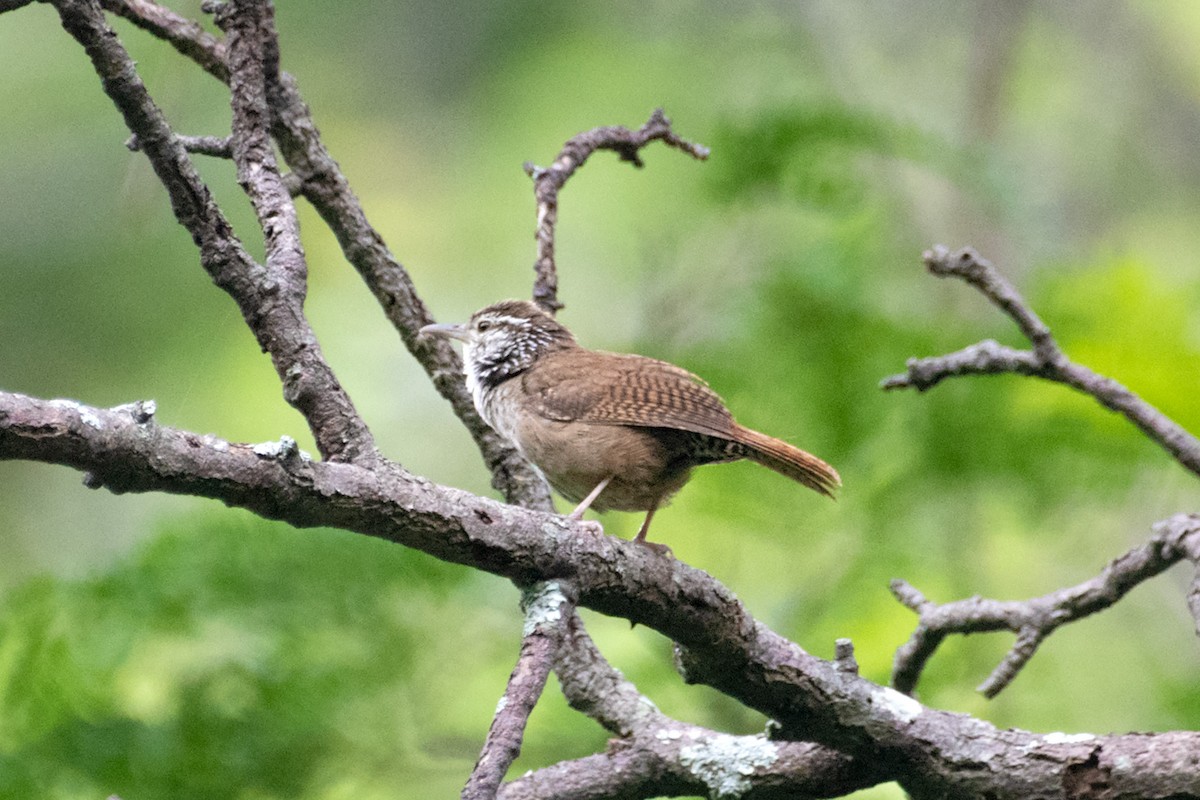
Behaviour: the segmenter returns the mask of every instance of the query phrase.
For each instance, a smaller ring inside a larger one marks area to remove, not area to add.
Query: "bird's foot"
[[[669,546],[665,544],[652,542],[648,541],[643,538],[635,538],[634,542],[655,552],[656,553],[667,557],[674,558],[673,552]]]
[[[598,521],[582,519],[582,511],[578,510],[566,515],[566,519],[577,524],[586,531],[594,535],[602,535],[604,531],[602,526]]]

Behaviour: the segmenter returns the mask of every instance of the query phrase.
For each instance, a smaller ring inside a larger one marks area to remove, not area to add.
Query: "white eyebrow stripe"
[[[484,318],[497,322],[520,326],[527,327],[531,324],[531,319],[509,316],[489,316]]]

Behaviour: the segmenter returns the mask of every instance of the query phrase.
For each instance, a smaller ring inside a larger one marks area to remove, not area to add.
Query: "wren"
[[[466,383],[480,416],[541,471],[552,487],[577,506],[569,516],[577,521],[586,509],[648,512],[634,540],[644,544],[654,512],[685,485],[694,466],[749,459],[831,498],[841,479],[835,469],[820,459],[785,442],[737,424],[719,396],[700,377],[670,363],[646,357],[589,350],[579,345],[569,330],[529,301],[506,300],[479,310],[464,324],[426,325],[420,333],[450,337],[463,341]]]

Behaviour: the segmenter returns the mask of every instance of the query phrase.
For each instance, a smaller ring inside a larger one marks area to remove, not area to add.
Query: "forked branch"
[[[408,273],[367,218],[361,204],[323,142],[310,111],[291,76],[279,69],[277,34],[273,25],[259,27],[264,53],[272,54],[263,64],[272,135],[292,172],[282,177],[290,195],[302,194],[315,208],[337,238],[346,258],[356,269],[409,350],[474,439],[492,475],[492,484],[510,502],[547,511],[552,507],[546,482],[515,450],[480,419],[463,384],[461,362],[456,352],[444,340],[416,335],[421,327],[435,321],[417,292]],[[164,41],[222,82],[231,83],[227,44],[204,31],[198,24],[150,0],[104,0],[105,7]],[[185,148],[196,143],[195,137],[176,137]]]
[[[545,169],[526,162],[525,169],[533,180],[537,209],[537,226],[536,230],[537,256],[534,267],[536,275],[533,291],[533,300],[548,313],[553,314],[564,306],[557,298],[558,286],[555,258],[555,232],[558,194],[569,178],[596,150],[611,150],[617,152],[622,161],[627,161],[639,168],[643,166],[639,151],[651,142],[659,140],[700,160],[706,160],[709,154],[708,148],[681,138],[672,129],[661,108],[655,110],[645,124],[635,132],[621,126],[598,127],[576,135],[567,141],[553,163]]]
[[[923,255],[930,272],[940,277],[953,276],[965,280],[976,288],[1015,322],[1032,345],[1032,350],[1018,350],[987,340],[944,356],[908,360],[906,373],[890,376],[882,381],[882,388],[888,390],[912,387],[925,392],[947,377],[1012,373],[1035,376],[1065,384],[1091,396],[1107,408],[1122,414],[1194,474],[1200,475],[1200,440],[1121,384],[1070,361],[1055,342],[1049,329],[1002,274],[969,247],[953,252],[939,244]]]
[[[1080,584],[1025,601],[1007,602],[974,597],[945,604],[935,604],[904,580],[894,580],[890,588],[897,599],[919,615],[919,622],[909,641],[896,652],[892,680],[894,688],[906,693],[913,691],[924,667],[946,635],[1009,630],[1017,635],[1016,642],[1005,658],[977,689],[986,696],[993,697],[1005,688],[1032,657],[1041,643],[1057,628],[1113,606],[1131,589],[1181,561],[1190,561],[1200,570],[1200,515],[1180,514],[1155,525],[1153,534],[1147,542],[1110,562],[1099,575]],[[1200,590],[1194,580],[1189,601],[1200,634],[1200,612],[1194,600]]]

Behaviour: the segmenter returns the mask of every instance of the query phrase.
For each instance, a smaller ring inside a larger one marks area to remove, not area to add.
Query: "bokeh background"
[[[830,504],[751,464],[704,469],[655,523],[655,537],[729,585],[762,620],[822,657],[851,636],[865,675],[883,682],[914,620],[886,591],[889,578],[905,577],[935,599],[1032,597],[1085,579],[1148,535],[1153,521],[1195,507],[1196,481],[1124,422],[1064,388],[1011,377],[951,381],[927,394],[881,392],[877,384],[911,357],[944,353],[989,336],[1023,346],[1012,325],[967,287],[926,276],[919,256],[933,242],[976,245],[1017,283],[1075,359],[1121,380],[1193,431],[1200,430],[1200,158],[1200,6],[1188,0],[1023,2],[497,3],[290,0],[277,10],[284,58],[365,209],[439,318],[453,321],[500,297],[529,295],[535,206],[521,162],[549,163],[566,137],[599,124],[639,125],[661,104],[682,134],[714,148],[704,165],[656,145],[641,172],[599,153],[561,195],[558,249],[565,320],[587,345],[665,357],[705,376],[746,424],[789,439],[835,463],[846,481],[841,500]],[[1,462],[0,476],[0,797],[348,798],[455,797],[471,767],[519,646],[518,592],[505,581],[341,531],[296,531],[208,501],[87,491],[70,469]],[[84,56],[43,3],[0,16],[0,388],[104,406],[153,397],[162,423],[243,441],[310,438],[230,300],[210,283],[143,157],[123,148],[127,133]],[[952,640],[936,658],[919,689],[923,702],[1024,729],[1103,732],[1200,727],[1199,650],[1184,603],[1187,570],[1177,569],[1134,592],[1115,609],[1057,633],[1004,695],[987,702],[973,691],[1012,642],[1004,634]],[[388,456],[434,481],[492,493],[469,439],[414,365],[311,208],[301,208],[312,279],[308,310],[327,354]],[[684,686],[670,668],[670,644],[655,633],[591,615],[592,629],[608,656],[669,714],[732,732],[762,731],[763,718],[704,688]],[[118,21],[114,25],[177,131],[198,135],[229,131],[225,90],[161,43]],[[603,748],[605,732],[567,708],[551,682],[513,774]],[[199,166],[254,253],[262,246],[229,164],[201,158]],[[609,533],[631,536],[637,515],[605,516]],[[861,796],[899,797],[886,785]],[[175,5],[198,19],[198,2]]]

